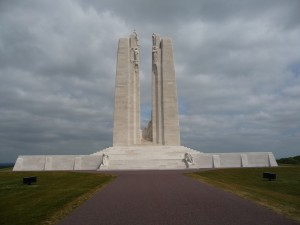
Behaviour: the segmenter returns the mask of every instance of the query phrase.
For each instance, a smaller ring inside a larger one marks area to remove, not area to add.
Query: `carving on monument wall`
[[[160,36],[158,34],[154,33],[153,32],[152,39],[152,61],[154,65],[157,65],[158,61],[158,53],[160,42]]]
[[[131,63],[135,64],[133,65],[138,65],[139,63],[139,39],[137,34],[135,30],[131,35],[130,38],[130,45],[131,49],[130,52],[130,59]]]
[[[133,49],[134,55],[134,59],[133,57],[134,61],[133,60],[134,64],[137,64],[135,65],[139,64],[139,52],[138,47],[136,47]]]
[[[193,165],[194,163],[194,161],[192,155],[189,153],[185,153],[184,158],[184,160],[187,165],[188,168],[190,166],[188,165]]]
[[[109,156],[105,154],[102,155],[102,160],[100,165],[107,166],[108,166],[109,158]]]
[[[139,39],[137,34],[135,30],[134,29],[133,34],[136,44],[136,46],[139,46]]]
[[[127,136],[128,144],[140,144],[141,140],[140,119],[140,91],[139,68],[139,39],[135,30],[130,36],[129,41],[129,53],[128,82],[128,109],[127,107],[128,113],[128,129]]]
[[[153,32],[152,37],[153,46],[157,46],[158,47],[160,43],[160,38],[159,34],[154,33]]]
[[[148,123],[148,126],[147,127],[143,129],[142,134],[143,139],[149,141],[153,141],[152,132],[152,121],[151,119]]]

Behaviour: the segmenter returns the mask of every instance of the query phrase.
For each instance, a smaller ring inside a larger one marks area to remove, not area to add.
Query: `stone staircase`
[[[185,158],[185,154],[188,153],[192,155],[193,157],[200,154],[200,152],[187,148],[183,146],[161,146],[135,145],[137,146],[123,147],[111,147],[95,153],[91,155],[102,155],[104,154],[108,156],[107,164],[100,167],[100,170],[164,170],[168,170],[185,169],[194,168],[194,165],[186,162]]]

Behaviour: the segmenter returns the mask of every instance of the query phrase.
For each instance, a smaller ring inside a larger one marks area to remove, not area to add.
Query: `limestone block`
[[[219,154],[220,162],[220,167],[223,168],[227,168],[240,167],[242,166],[241,161],[241,155],[238,153],[221,153]]]
[[[71,156],[67,156],[65,155],[63,156],[51,156],[52,158],[52,166],[51,170],[55,171],[56,170],[74,170],[75,160],[75,156],[69,155]]]
[[[269,157],[267,153],[247,153],[248,163],[248,167],[269,167]]]
[[[17,159],[17,162],[15,166],[16,168],[12,169],[15,171],[40,171],[44,170],[45,162],[45,156],[19,156],[20,160]]]
[[[208,154],[200,153],[199,154],[198,156],[194,156],[194,161],[197,166],[198,164],[198,168],[213,168],[213,161],[212,154]]]
[[[88,155],[84,156],[81,156],[81,168],[79,169],[84,170],[97,170],[99,167],[102,160],[102,156],[100,155],[96,156],[98,155],[92,156],[94,155]]]

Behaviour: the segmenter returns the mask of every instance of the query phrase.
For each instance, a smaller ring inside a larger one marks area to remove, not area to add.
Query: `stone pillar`
[[[130,145],[136,144],[140,144],[141,143],[141,139],[140,134],[141,136],[140,125],[140,91],[139,68],[139,48],[138,37],[136,33],[137,32],[133,32],[130,37],[129,41],[130,49],[130,60],[129,87],[129,107],[130,111],[129,116],[129,131],[130,129],[129,137],[129,141]]]
[[[161,92],[162,94],[161,77],[161,49],[160,47],[161,39],[159,35],[154,33],[152,36],[153,45],[152,48],[152,140],[154,144],[163,144],[162,120],[162,97]]]
[[[129,39],[127,38],[120,38],[119,43],[117,57],[116,75],[115,88],[115,101],[114,118],[113,141],[113,146],[128,146],[136,144],[140,144],[141,140],[140,133],[140,93],[139,70],[139,51],[138,38],[136,32],[133,32]]]
[[[161,92],[162,98],[162,115],[163,145],[180,145],[180,130],[179,125],[178,106],[178,102],[176,82],[175,68],[174,64],[173,53],[172,40],[169,38],[163,38],[161,44],[161,76],[162,82],[161,86],[162,94]]]
[[[171,145],[180,146],[180,135],[178,111],[178,105],[176,81],[174,61],[173,57],[173,53],[172,42],[170,38],[160,38],[160,36],[154,33],[152,37],[153,42],[152,53],[152,138],[153,144],[166,145]]]

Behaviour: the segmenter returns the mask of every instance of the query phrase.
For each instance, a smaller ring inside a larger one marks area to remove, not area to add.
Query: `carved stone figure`
[[[158,34],[154,33],[153,32],[152,37],[153,46],[158,46],[159,42],[159,40],[157,40],[161,38],[160,37]]]
[[[102,160],[101,165],[105,166],[109,166],[108,165],[109,156],[105,154],[102,155]]]
[[[152,120],[150,120],[147,127],[143,129],[142,133],[143,139],[148,141],[152,141]]]
[[[193,163],[193,158],[191,154],[189,153],[185,153],[184,160],[185,160],[187,164],[193,164],[194,162]]]
[[[158,50],[157,46],[153,46],[152,48],[153,62],[155,64],[157,64],[158,60]]]
[[[134,54],[134,62],[135,64],[139,64],[139,51],[137,47],[136,46],[133,50]]]
[[[133,31],[133,35],[136,41],[136,45],[139,46],[139,39],[137,34],[135,30]]]

